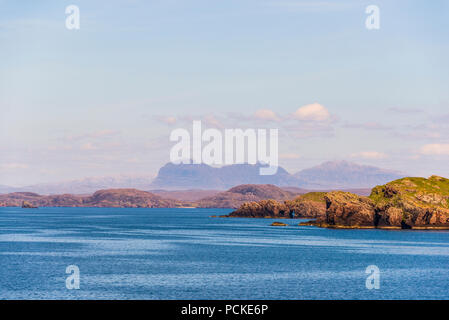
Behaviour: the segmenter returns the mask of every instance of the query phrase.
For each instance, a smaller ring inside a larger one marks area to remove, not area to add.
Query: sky
[[[414,176],[449,175],[449,1],[343,1],[169,0],[151,1],[129,0],[88,1],[0,0],[0,185],[18,186],[121,174],[156,175],[159,168],[169,161],[170,132],[177,128],[191,129],[193,120],[199,120],[209,128],[278,128],[280,165],[292,173],[331,160],[345,160],[401,171]],[[65,8],[74,4],[80,9],[80,30],[67,30]],[[379,7],[380,29],[366,29],[365,21],[369,15],[365,11],[370,4]]]

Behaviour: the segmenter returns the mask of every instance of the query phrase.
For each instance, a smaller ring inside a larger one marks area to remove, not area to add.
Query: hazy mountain
[[[226,190],[235,186],[245,184],[270,184],[281,187],[291,187],[315,190],[370,188],[407,176],[398,172],[370,166],[360,165],[345,161],[334,161],[324,163],[308,169],[303,170],[293,175],[280,167],[275,175],[269,175],[263,176],[259,174],[259,170],[263,165],[236,164],[218,168],[209,166],[205,164],[181,164],[177,165],[169,163],[161,168],[156,178],[152,181],[151,176],[133,175],[121,175],[105,177],[94,177],[77,180],[54,183],[38,184],[19,188],[0,185],[0,193],[23,192],[33,192],[41,194],[91,194],[98,190],[116,188],[131,188],[143,190],[151,190],[160,189],[156,193],[176,190],[183,193],[187,190],[192,190],[189,194],[179,195],[161,194],[165,197],[197,200],[202,197],[213,196],[214,192],[208,194],[204,192]],[[299,193],[303,190],[288,190]]]
[[[15,192],[19,191],[22,192],[33,192],[41,194],[90,194],[102,189],[121,188],[129,188],[149,190],[152,178],[150,176],[128,175],[116,175],[118,176],[96,177],[91,177],[79,180],[65,181],[57,183],[51,183],[39,184],[17,188],[11,191],[1,192],[0,193]]]
[[[331,161],[301,171],[293,175],[281,167],[278,168],[278,172],[274,175],[263,176],[259,175],[259,169],[262,165],[237,164],[216,168],[203,164],[181,164],[177,165],[169,163],[162,167],[152,185],[153,188],[170,189],[227,189],[240,184],[270,184],[278,186],[312,189],[332,189],[371,188],[378,185],[407,176],[399,172],[379,168],[371,166],[361,165],[345,161]]]
[[[0,185],[0,194],[15,192],[19,189],[14,187],[4,185]]]
[[[363,188],[372,187],[390,182],[390,181],[402,178],[407,175],[400,172],[378,168],[373,166],[360,165],[346,161],[329,161],[314,167],[297,172],[294,176],[299,179],[304,183],[301,187],[317,189],[340,188]]]
[[[204,164],[177,164],[168,163],[160,169],[158,174],[152,184],[152,188],[173,189],[190,189],[194,188],[203,189],[227,189],[240,184],[271,184],[281,186],[294,186],[298,184],[299,179],[292,176],[284,169],[279,167],[277,173],[273,175],[259,175],[259,168],[264,166],[261,164],[249,165],[251,164],[237,164],[225,166],[217,168]]]

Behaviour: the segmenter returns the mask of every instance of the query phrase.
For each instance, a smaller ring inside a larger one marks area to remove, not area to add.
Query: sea
[[[449,299],[449,231],[337,230],[298,225],[299,219],[212,218],[211,215],[223,215],[229,213],[231,209],[191,209],[77,208],[48,208],[29,209],[0,207],[0,299],[248,299]],[[281,227],[269,226],[273,221],[281,221],[289,225]]]

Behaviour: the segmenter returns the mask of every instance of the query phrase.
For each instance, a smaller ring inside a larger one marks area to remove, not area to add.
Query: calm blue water
[[[0,208],[0,299],[449,299],[449,232],[359,230],[333,230],[297,226],[298,220],[284,220],[290,227],[270,227],[272,219],[231,219],[209,218],[210,215],[225,214],[231,210],[209,209],[121,209],[99,208],[42,208],[38,209]],[[65,283],[67,276],[65,272],[67,265],[77,265],[80,270],[80,290],[67,290]],[[365,285],[366,277],[365,270],[371,264],[380,268],[380,289],[367,290]]]

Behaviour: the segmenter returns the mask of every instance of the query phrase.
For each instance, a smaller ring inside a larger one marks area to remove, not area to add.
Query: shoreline
[[[332,229],[366,229],[389,230],[406,230],[410,231],[417,230],[437,230],[435,231],[442,230],[449,230],[449,227],[439,226],[416,226],[409,228],[404,228],[397,226],[361,226],[353,225],[355,226],[339,225],[331,225],[323,223],[316,223],[312,221],[310,222],[302,222],[297,225],[302,226],[312,226],[321,228]]]

